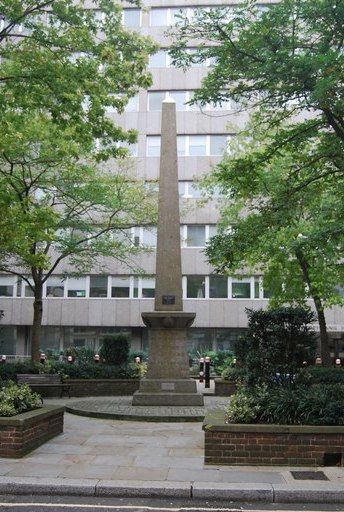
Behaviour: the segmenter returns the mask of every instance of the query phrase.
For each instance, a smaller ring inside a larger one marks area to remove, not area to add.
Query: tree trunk
[[[300,265],[304,278],[304,279],[308,286],[310,293],[312,297],[317,314],[320,333],[321,356],[324,365],[331,365],[331,360],[329,346],[329,341],[325,316],[322,301],[315,291],[309,274],[309,270],[308,263],[302,251],[299,249],[295,252]]]
[[[41,333],[41,329],[43,310],[43,303],[42,299],[43,293],[43,286],[41,283],[35,286],[34,302],[33,306],[34,310],[33,315],[32,334],[31,339],[31,357],[33,361],[40,361],[40,351]]]

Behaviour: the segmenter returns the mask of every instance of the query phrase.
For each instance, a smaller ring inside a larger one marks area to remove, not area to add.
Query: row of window
[[[147,99],[147,111],[162,111],[162,103],[166,98],[171,98],[176,102],[176,111],[192,111],[197,112],[202,111],[224,111],[237,110],[240,108],[238,104],[232,100],[225,101],[221,103],[213,104],[208,104],[202,107],[196,104],[192,105],[186,104],[193,98],[194,91],[176,90],[171,91],[154,91],[148,92]],[[124,109],[125,112],[139,112],[139,95],[130,98]],[[117,113],[116,109],[112,106],[108,106],[106,109],[108,113]]]
[[[204,247],[209,239],[216,234],[217,226],[213,224],[208,225],[199,224],[195,225],[180,225],[181,247],[184,248],[193,248]],[[150,227],[133,227],[127,235],[129,236],[136,246],[156,247],[157,239],[157,229],[154,225]]]
[[[78,278],[68,277],[64,279],[59,276],[51,276],[44,284],[43,296],[47,298],[154,298],[155,292],[155,277],[117,276],[85,276]],[[195,299],[252,299],[267,298],[268,294],[264,293],[260,277],[256,276],[240,278],[216,275],[191,275],[182,277],[183,291],[183,297]],[[32,297],[33,293],[28,283],[13,276],[0,276],[0,296],[11,297]]]
[[[220,135],[177,135],[177,149],[179,157],[198,156],[220,156],[229,151],[228,144],[231,135],[218,134]],[[139,154],[138,143],[129,144],[123,142],[119,145],[122,147],[126,147],[132,157],[144,156],[149,157],[160,157],[161,137],[160,135],[146,135],[146,148],[145,155]],[[101,141],[97,139],[94,146],[97,151],[101,148]]]
[[[221,156],[228,148],[228,141],[230,136],[223,134],[217,135],[177,135],[177,148],[179,157],[190,156]],[[146,157],[155,156],[153,157],[160,156],[161,136],[150,135],[146,137]]]

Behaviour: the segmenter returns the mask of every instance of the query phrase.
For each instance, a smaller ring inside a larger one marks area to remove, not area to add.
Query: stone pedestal
[[[139,390],[134,393],[133,400],[133,405],[142,405],[197,406],[203,405],[203,395],[197,393],[196,381],[189,378],[189,366],[186,337],[186,329],[193,321],[196,314],[177,311],[158,311],[142,314],[143,321],[149,328],[149,355],[147,378],[141,380]]]

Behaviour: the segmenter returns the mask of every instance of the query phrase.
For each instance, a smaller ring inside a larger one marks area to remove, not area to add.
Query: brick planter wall
[[[324,465],[324,454],[336,454],[334,464],[343,464],[344,442],[344,426],[314,426],[251,424],[224,424],[224,413],[211,412],[204,420],[203,427],[205,434],[205,463],[219,465],[281,465],[314,466]]]
[[[228,396],[228,397],[235,393],[237,389],[237,384],[233,381],[225,380],[217,378],[215,378],[215,396]]]
[[[59,406],[45,406],[45,407],[10,417],[0,417],[0,456],[5,457],[20,458],[45,442],[63,432],[63,420],[64,408]]]

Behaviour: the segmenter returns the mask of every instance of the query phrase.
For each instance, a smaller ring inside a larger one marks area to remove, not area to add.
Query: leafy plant
[[[129,355],[129,341],[127,336],[122,334],[116,334],[118,335],[104,336],[103,344],[100,350],[100,355],[103,360],[110,365],[124,365],[128,363]]]
[[[266,311],[262,310],[247,310],[248,320],[248,331],[236,348],[239,360],[246,372],[246,380],[249,385],[255,385],[272,381],[277,373],[283,376],[293,376],[302,365],[304,360],[309,362],[314,359],[316,343],[315,336],[310,326],[315,314],[309,310],[298,307],[282,307]]]
[[[40,395],[31,391],[28,385],[17,386],[13,381],[9,381],[6,385],[2,385],[0,392],[0,416],[13,416],[17,414],[41,407],[42,405]]]

